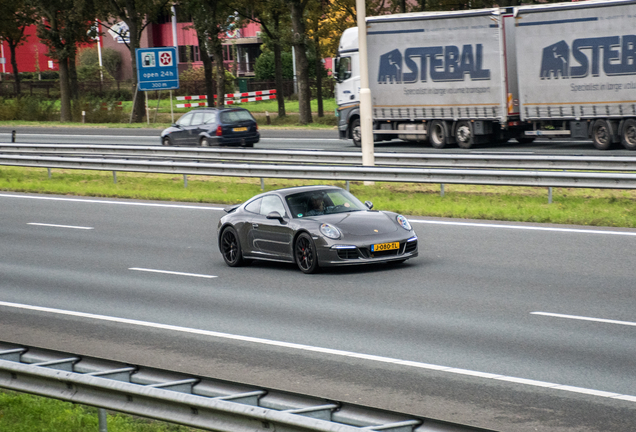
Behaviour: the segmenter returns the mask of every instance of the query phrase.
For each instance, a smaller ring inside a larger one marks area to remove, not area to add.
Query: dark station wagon
[[[212,108],[201,108],[190,111],[178,119],[175,124],[164,130],[161,134],[161,144],[169,145],[200,146],[204,147],[226,145],[235,145],[247,147],[253,147],[260,139],[257,122],[248,110],[241,108],[226,108],[222,109]]]

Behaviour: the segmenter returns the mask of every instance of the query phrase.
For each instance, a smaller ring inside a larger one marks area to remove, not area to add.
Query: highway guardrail
[[[482,429],[313,397],[207,378],[106,360],[0,342],[0,388],[29,393],[184,425],[219,432],[414,432],[452,431],[457,432],[493,432]]]

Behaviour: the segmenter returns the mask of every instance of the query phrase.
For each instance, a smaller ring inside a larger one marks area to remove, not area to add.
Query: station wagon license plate
[[[236,132],[244,132],[248,130],[247,127],[239,127],[237,128],[233,128],[233,131]]]
[[[376,252],[390,250],[399,249],[399,242],[391,242],[389,243],[375,244],[371,246],[371,250],[372,252]]]

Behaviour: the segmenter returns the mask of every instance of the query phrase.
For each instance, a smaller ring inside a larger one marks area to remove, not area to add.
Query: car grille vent
[[[417,248],[417,240],[414,241],[406,243],[405,253],[409,253],[414,252]]]
[[[360,255],[357,249],[342,249],[338,250],[338,257],[341,259],[346,260],[357,259],[361,256]]]

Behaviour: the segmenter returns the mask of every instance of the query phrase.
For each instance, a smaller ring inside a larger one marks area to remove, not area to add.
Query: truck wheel
[[[623,131],[621,139],[622,144],[626,149],[631,150],[636,150],[636,119],[627,119],[624,124]]]
[[[455,138],[457,143],[459,147],[463,149],[467,149],[471,148],[474,143],[474,136],[473,132],[472,125],[469,121],[459,121],[456,126],[455,131]]]
[[[351,127],[351,135],[353,142],[356,147],[361,147],[361,131],[360,120],[356,119],[352,122]]]
[[[447,127],[444,121],[434,120],[430,123],[429,132],[429,139],[432,147],[437,149],[441,149],[445,147],[447,141],[448,133]]]
[[[593,143],[596,148],[600,150],[606,150],[610,148],[612,143],[611,140],[611,131],[609,123],[606,120],[600,119],[595,121],[592,130],[592,135]]]

